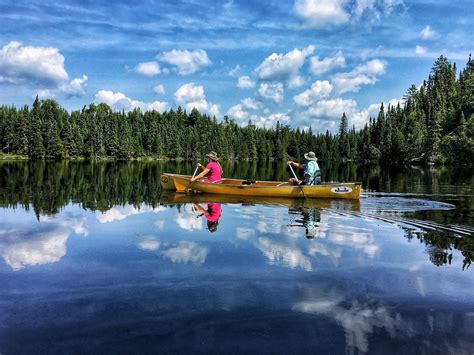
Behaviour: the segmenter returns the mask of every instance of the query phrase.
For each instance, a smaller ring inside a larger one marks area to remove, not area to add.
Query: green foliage
[[[430,164],[445,162],[453,164],[472,165],[474,153],[474,62],[470,58],[456,80],[456,64],[452,65],[445,57],[441,56],[436,60],[427,80],[418,89],[413,84],[405,94],[403,107],[381,105],[378,116],[370,119],[367,125],[359,131],[349,127],[347,114],[342,115],[338,133],[334,135],[329,132],[315,134],[310,130],[293,129],[278,122],[273,128],[258,128],[251,121],[243,128],[225,116],[222,122],[199,112],[195,107],[189,115],[181,107],[161,114],[155,111],[142,113],[139,109],[128,112],[113,112],[109,106],[103,103],[86,106],[80,111],[67,112],[53,100],[43,100],[35,99],[31,110],[26,106],[18,110],[14,107],[0,106],[0,153],[26,155],[33,159],[77,157],[96,159],[107,157],[126,159],[148,156],[159,158],[194,160],[202,159],[209,150],[217,151],[223,159],[238,160],[302,159],[304,152],[314,151],[321,160],[356,160],[369,161],[380,160],[385,163],[425,163]]]

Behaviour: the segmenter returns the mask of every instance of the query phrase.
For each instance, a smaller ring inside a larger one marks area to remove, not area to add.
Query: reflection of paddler
[[[299,219],[294,220],[294,223],[290,223],[289,226],[297,226],[305,228],[305,234],[307,239],[312,239],[316,236],[320,221],[320,210],[315,208],[298,207],[294,206],[289,208],[289,214],[297,214],[303,217]]]
[[[218,225],[218,221],[221,215],[221,204],[217,203],[206,203],[207,205],[207,209],[204,208],[198,204],[193,203],[193,205],[201,214],[196,217],[199,218],[203,216],[203,215],[206,217],[208,230],[211,232],[215,232],[217,229]]]

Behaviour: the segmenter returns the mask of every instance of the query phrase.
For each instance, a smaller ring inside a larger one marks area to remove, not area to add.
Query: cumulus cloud
[[[259,88],[258,91],[259,94],[262,98],[270,100],[276,103],[280,103],[283,101],[284,95],[284,90],[283,85],[282,83],[272,84],[265,83],[261,83]]]
[[[142,75],[147,76],[153,76],[157,75],[161,73],[161,70],[159,65],[156,61],[152,61],[150,62],[143,62],[138,64],[134,69],[135,72]]]
[[[119,111],[121,110],[130,111],[136,108],[140,108],[140,110],[145,111],[150,111],[154,110],[156,111],[163,112],[167,108],[168,104],[167,102],[156,101],[149,103],[147,103],[129,98],[124,94],[120,92],[115,93],[111,91],[105,90],[101,90],[95,94],[95,103],[105,103],[109,105],[113,109]]]
[[[242,76],[238,78],[237,87],[240,88],[244,89],[249,88],[254,88],[256,84],[249,76]]]
[[[153,91],[158,95],[162,95],[165,94],[166,91],[164,85],[160,84],[157,85],[153,87]]]
[[[252,115],[251,118],[253,124],[258,127],[263,128],[265,127],[268,128],[275,125],[278,120],[281,123],[289,123],[290,119],[290,118],[287,114],[281,113],[273,113],[275,114],[261,115]]]
[[[42,89],[37,90],[39,95],[43,97],[54,97],[60,94],[64,94],[68,96],[81,96],[85,95],[85,87],[88,79],[87,75],[70,80],[67,72],[64,67],[64,57],[57,48],[25,46],[20,42],[13,41],[2,47],[0,51],[0,82],[5,82],[18,85],[27,84],[39,85]]]
[[[309,106],[319,99],[325,98],[329,96],[333,88],[331,84],[326,80],[322,81],[318,80],[311,85],[311,88],[305,91],[298,95],[294,96],[294,102],[299,106]]]
[[[314,52],[315,46],[311,45],[301,50],[295,49],[285,54],[280,54],[274,53],[266,58],[255,70],[256,73],[259,80],[267,81],[280,82],[291,88],[298,87],[304,83],[304,79],[299,76],[299,70],[303,65],[306,58]]]
[[[335,68],[341,67],[345,67],[346,63],[345,64],[345,59],[342,52],[338,51],[333,57],[327,57],[319,61],[319,57],[312,57],[310,61],[310,66],[309,68],[310,72],[317,75],[325,73]]]
[[[176,247],[170,248],[162,252],[163,257],[169,259],[174,263],[182,263],[186,264],[189,263],[200,264],[204,263],[209,252],[208,248],[200,246],[196,243],[191,241],[180,241]]]
[[[386,68],[387,62],[379,59],[373,59],[364,64],[359,65],[350,72],[337,74],[332,77],[332,85],[336,94],[340,94],[348,92],[358,92],[362,85],[373,85],[378,81],[377,76],[383,74]]]
[[[206,51],[200,49],[192,51],[184,50],[179,50],[173,49],[173,50],[159,54],[157,57],[160,61],[167,63],[175,67],[176,72],[180,75],[187,75],[192,74],[196,72],[202,68],[211,64]]]
[[[88,76],[83,74],[82,78],[76,78],[71,81],[67,83],[64,83],[59,86],[59,91],[67,95],[72,96],[83,96],[86,94],[85,90],[85,86],[87,86]]]
[[[240,71],[240,66],[238,63],[234,68],[230,70],[228,74],[229,74],[229,76],[233,77],[237,77]]]
[[[427,48],[422,46],[416,45],[415,52],[416,54],[422,56],[420,55],[425,55],[427,52]]]
[[[230,108],[229,109],[226,114],[233,119],[243,121],[241,120],[246,120],[249,116],[248,110],[257,110],[261,108],[262,108],[262,104],[259,102],[251,98],[245,98],[243,99],[242,99],[240,104],[235,105]]]
[[[436,35],[435,30],[434,32],[428,24],[420,33],[420,37],[425,40],[433,38]]]
[[[304,112],[304,116],[308,118],[320,118],[339,119],[344,112],[349,113],[357,112],[357,104],[355,100],[351,99],[333,98],[335,99],[320,100],[314,103],[310,106]]]
[[[177,104],[183,106],[187,111],[191,111],[194,108],[198,109],[201,112],[207,113],[214,116],[219,116],[219,105],[210,103],[206,99],[203,86],[197,86],[192,82],[190,82],[181,86],[174,94],[174,98]]]
[[[327,26],[331,26],[340,25],[348,22],[350,17],[348,13],[345,9],[346,0],[296,0],[295,5],[295,10],[304,27],[315,28],[321,28]]]
[[[247,119],[249,115],[248,112],[243,109],[243,105],[242,104],[238,104],[229,108],[229,109],[226,114],[231,118],[236,120],[240,120],[241,121]]]

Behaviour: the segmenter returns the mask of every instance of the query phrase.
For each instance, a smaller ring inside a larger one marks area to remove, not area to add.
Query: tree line
[[[315,133],[311,130],[293,129],[279,122],[272,128],[258,128],[251,122],[244,128],[226,116],[221,122],[195,109],[188,113],[180,107],[161,113],[154,111],[141,112],[138,108],[128,112],[115,112],[105,103],[84,106],[83,110],[68,112],[55,101],[35,99],[31,109],[27,106],[21,107],[0,106],[0,153],[26,156],[32,159],[52,158],[56,159],[81,157],[89,159],[100,159],[106,157],[121,159],[131,159],[147,156],[156,158],[193,160],[202,159],[209,150],[214,150],[224,159],[235,160],[302,159],[304,153],[312,149],[323,160],[346,160],[377,161],[395,163],[444,163],[464,165],[472,165],[474,153],[474,64],[470,55],[465,68],[457,75],[456,64],[452,64],[441,55],[436,61],[428,77],[418,89],[414,84],[405,92],[403,105],[381,107],[378,116],[373,118],[360,130],[348,126],[347,114],[342,115],[338,133],[334,134],[328,131]]]

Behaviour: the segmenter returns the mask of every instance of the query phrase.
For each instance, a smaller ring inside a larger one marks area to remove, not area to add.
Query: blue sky
[[[45,98],[54,98],[69,110],[78,109],[93,102],[106,102],[115,109],[169,110],[180,105],[188,110],[195,107],[220,119],[226,114],[243,125],[250,119],[258,125],[269,127],[278,120],[293,127],[312,127],[314,131],[336,130],[342,112],[346,112],[351,123],[360,128],[370,116],[375,116],[381,102],[396,103],[411,84],[419,85],[427,77],[436,58],[443,54],[462,69],[473,49],[474,38],[472,1],[346,0],[238,1],[143,1],[134,3],[129,1],[0,1],[0,104],[30,105],[35,95]]]

